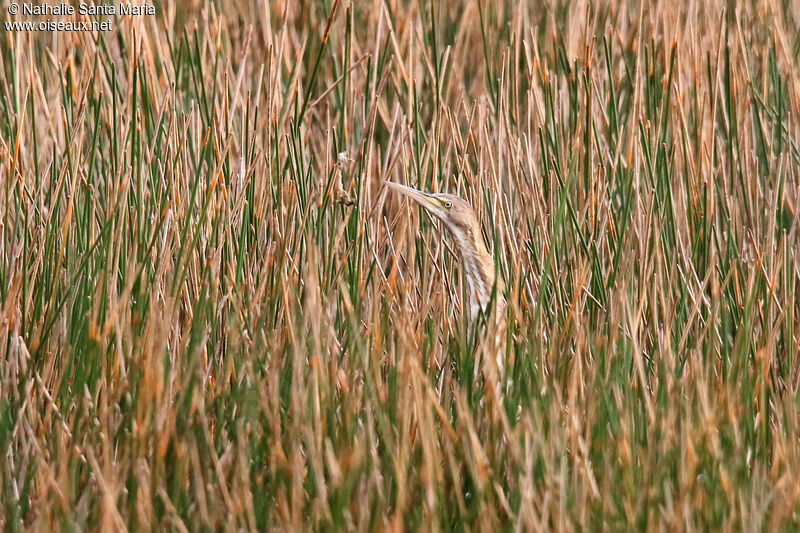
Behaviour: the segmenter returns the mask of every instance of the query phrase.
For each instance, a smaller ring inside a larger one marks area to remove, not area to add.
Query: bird
[[[495,354],[496,370],[502,376],[503,372],[505,328],[504,310],[506,303],[503,295],[505,287],[502,277],[497,275],[494,261],[484,242],[480,223],[471,205],[461,197],[452,194],[440,193],[428,193],[395,182],[385,181],[387,187],[421,205],[428,214],[442,223],[453,240],[467,284],[469,301],[469,316],[472,321],[476,321],[482,312],[491,311],[492,293],[496,290],[495,306],[486,323],[487,329],[484,339],[484,351]]]

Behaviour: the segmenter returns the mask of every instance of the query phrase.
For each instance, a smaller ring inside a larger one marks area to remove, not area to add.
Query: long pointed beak
[[[396,183],[395,182],[385,181],[385,184],[390,188],[414,200],[427,209],[433,209],[437,207],[435,200],[428,194],[413,188]]]

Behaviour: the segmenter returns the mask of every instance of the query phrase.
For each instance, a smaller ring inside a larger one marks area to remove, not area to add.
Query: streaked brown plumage
[[[504,285],[501,277],[497,276],[493,259],[483,240],[480,224],[470,204],[461,198],[451,194],[426,193],[410,187],[387,181],[387,186],[420,204],[432,216],[441,221],[452,237],[459,256],[468,287],[470,316],[474,320],[481,310],[486,310],[490,302],[495,283],[497,287],[497,305],[487,326],[492,327],[492,334],[485,337],[494,340],[494,346],[485,346],[489,351],[496,354],[497,369],[503,375],[503,341],[505,334],[504,308],[505,302],[503,295]]]

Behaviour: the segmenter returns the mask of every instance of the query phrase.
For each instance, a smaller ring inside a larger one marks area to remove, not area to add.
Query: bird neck
[[[451,232],[455,240],[468,286],[470,305],[470,312],[473,318],[482,310],[486,309],[490,301],[493,288],[496,281],[498,288],[498,294],[502,293],[503,287],[502,280],[496,277],[495,267],[492,255],[488,251],[484,242],[479,226],[475,225],[465,231]]]

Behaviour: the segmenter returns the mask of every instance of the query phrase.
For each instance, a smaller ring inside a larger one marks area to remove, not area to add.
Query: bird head
[[[461,198],[452,194],[436,193],[426,193],[413,188],[396,183],[387,181],[386,185],[393,190],[417,202],[432,216],[440,220],[455,237],[462,237],[471,240],[479,233],[478,221],[470,204]]]

